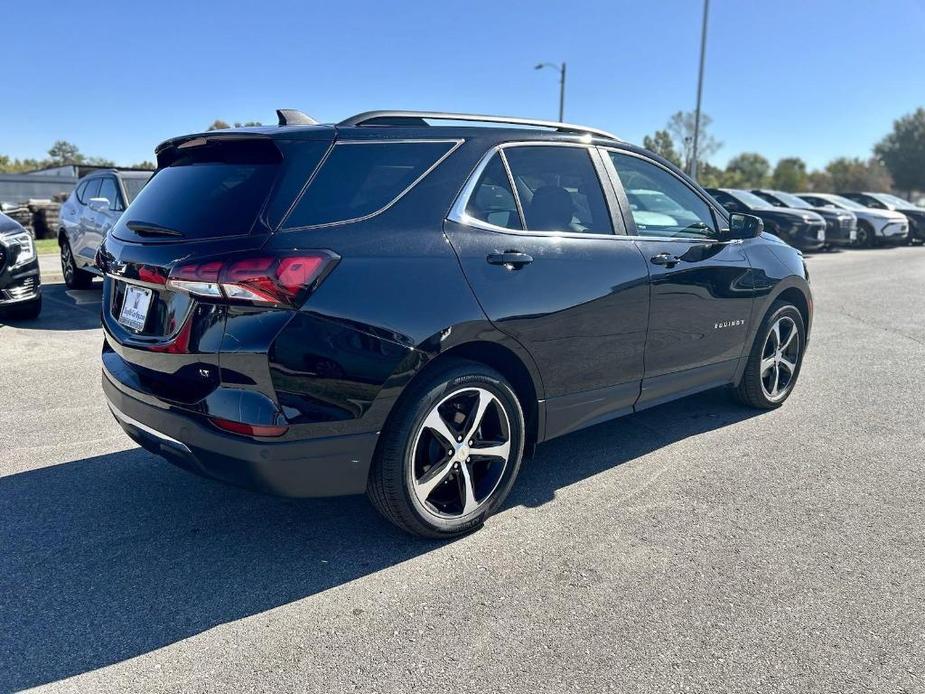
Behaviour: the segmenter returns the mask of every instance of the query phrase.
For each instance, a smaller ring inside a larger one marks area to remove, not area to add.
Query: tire
[[[451,359],[432,373],[426,373],[402,395],[384,430],[375,454],[368,482],[367,494],[372,503],[385,518],[406,532],[426,538],[451,538],[477,529],[505,500],[519,472],[523,450],[525,426],[522,406],[509,383],[496,371],[477,362]],[[475,418],[481,405],[482,417]],[[490,455],[478,453],[491,449]]]
[[[873,228],[866,222],[863,221],[858,223],[856,241],[855,243],[858,248],[868,248],[872,247],[875,236]]]
[[[38,298],[30,301],[5,307],[0,307],[0,318],[15,320],[34,320],[40,315],[42,307],[42,300],[40,295]]]
[[[773,409],[781,406],[791,394],[800,373],[806,343],[804,321],[798,309],[792,304],[777,300],[770,308],[757,333],[742,377],[735,389],[735,395],[742,404],[759,409]],[[784,344],[785,348],[779,352],[773,345],[776,338],[778,345]],[[771,337],[777,325],[779,338]],[[788,331],[790,327],[797,332],[793,335]]]
[[[65,284],[70,289],[86,289],[91,287],[94,275],[77,267],[73,255],[68,239],[63,234],[59,241],[61,266]]]

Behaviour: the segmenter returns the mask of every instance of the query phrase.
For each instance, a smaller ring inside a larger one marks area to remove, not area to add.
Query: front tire
[[[523,450],[525,426],[522,407],[509,383],[496,371],[480,363],[453,359],[409,386],[383,432],[370,473],[367,494],[373,504],[386,519],[409,533],[430,538],[450,538],[478,528],[505,500],[519,472]]]
[[[783,301],[775,301],[757,332],[744,373],[735,391],[738,400],[748,406],[761,409],[773,409],[781,406],[791,393],[796,383],[801,368],[805,343],[805,327],[802,316],[794,305]]]
[[[872,247],[875,235],[872,227],[866,222],[859,222],[857,229],[856,244],[857,248],[868,248]]]
[[[91,287],[93,279],[93,274],[78,268],[75,261],[68,239],[63,236],[59,241],[61,266],[65,284],[70,289],[86,289]]]

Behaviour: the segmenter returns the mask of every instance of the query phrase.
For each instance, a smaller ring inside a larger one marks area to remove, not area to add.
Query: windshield
[[[827,202],[830,202],[839,207],[855,210],[864,210],[868,209],[867,207],[850,199],[837,195],[828,195],[823,199]]]
[[[771,194],[781,202],[790,208],[809,209],[811,205],[797,196],[790,193],[776,191]]]
[[[877,194],[871,196],[889,205],[902,209],[914,208],[917,206],[912,203],[897,196],[889,194]]]
[[[745,190],[733,189],[729,189],[725,191],[740,202],[752,209],[773,209],[773,205],[765,200]]]

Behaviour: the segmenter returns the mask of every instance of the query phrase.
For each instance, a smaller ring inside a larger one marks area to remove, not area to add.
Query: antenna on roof
[[[303,112],[295,109],[277,109],[278,123],[279,126],[294,125],[316,125],[318,122]]]

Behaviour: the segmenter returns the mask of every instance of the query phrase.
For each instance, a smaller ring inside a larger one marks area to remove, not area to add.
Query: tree
[[[726,168],[726,175],[738,181],[735,187],[752,188],[760,188],[766,185],[771,169],[769,161],[763,156],[757,153],[746,152],[738,155],[729,161]]]
[[[153,162],[146,160],[139,163],[133,164],[130,168],[150,170],[155,170],[156,166]]]
[[[874,147],[874,151],[890,173],[895,184],[898,188],[907,193],[907,197],[911,197],[913,190],[925,190],[925,108],[920,107],[913,113],[894,121],[893,131]]]
[[[78,146],[63,140],[57,140],[48,151],[50,166],[59,166],[83,163],[84,157],[79,151]]]
[[[227,129],[231,127],[227,122],[217,119],[208,127],[208,131],[223,129]]]
[[[808,179],[806,165],[804,161],[798,157],[789,157],[780,159],[774,169],[772,177],[772,184],[775,189],[791,192],[798,192],[806,189]]]
[[[259,127],[263,125],[260,121],[253,121],[237,122],[233,123],[235,128],[248,127]]]
[[[680,168],[682,161],[675,148],[674,142],[670,134],[667,130],[657,130],[653,136],[645,136],[643,140],[643,146],[647,149],[657,154]]]
[[[715,188],[722,187],[726,187],[726,183],[725,174],[723,170],[707,162],[703,162],[698,165],[698,181],[702,186]]]
[[[670,118],[666,128],[682,148],[682,168],[686,171],[690,171],[693,154],[693,139],[695,127],[695,113],[679,111]],[[707,114],[701,113],[698,143],[698,160],[706,160],[720,149],[723,144],[714,138],[707,132],[712,120]]]
[[[807,176],[806,190],[813,192],[831,192],[833,189],[832,177],[827,171],[818,169],[809,173]]]
[[[826,167],[826,171],[831,178],[831,189],[836,192],[843,191],[889,191],[892,187],[892,180],[889,173],[882,163],[873,158],[866,161],[859,158],[840,157],[830,162]]]

